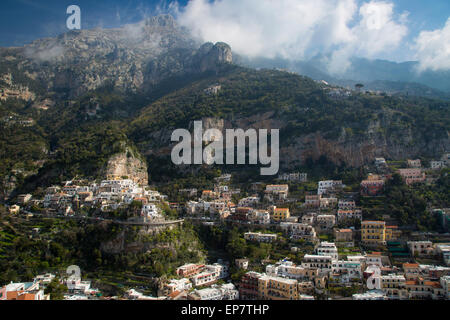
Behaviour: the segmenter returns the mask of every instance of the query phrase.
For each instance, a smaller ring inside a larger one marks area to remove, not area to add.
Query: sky
[[[147,17],[162,13],[172,13],[180,24],[190,29],[194,35],[204,41],[224,41],[231,45],[233,51],[251,57],[284,58],[296,60],[302,60],[323,54],[331,73],[343,72],[349,65],[350,58],[355,56],[373,59],[384,59],[398,62],[416,60],[422,70],[450,70],[450,0],[237,0],[94,0],[2,0],[0,14],[0,46],[20,46],[39,38],[53,36],[66,32],[67,6],[75,4],[81,8],[81,29],[99,27],[109,28],[137,22]]]

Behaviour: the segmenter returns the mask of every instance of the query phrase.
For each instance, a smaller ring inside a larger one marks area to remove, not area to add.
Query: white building
[[[388,300],[388,298],[384,293],[382,290],[371,290],[361,294],[353,294],[352,296],[353,300]]]
[[[338,258],[338,251],[336,246],[335,243],[329,242],[321,242],[319,246],[316,249],[316,251],[317,255],[324,256],[331,256],[333,260],[337,260]]]
[[[179,279],[171,279],[169,283],[165,286],[171,291],[169,292],[180,291],[186,291],[191,289],[192,287],[192,283],[186,278],[183,278]]]
[[[365,261],[367,266],[372,266],[372,265],[380,267],[384,266],[383,265],[382,260],[382,256],[377,254],[366,254],[365,259],[366,257],[366,261]]]
[[[343,187],[342,181],[340,180],[328,180],[326,181],[319,181],[318,186],[317,194],[320,195],[330,192],[336,191],[337,190]]]
[[[256,196],[250,196],[252,197],[247,197],[240,200],[238,204],[239,207],[252,207],[258,204],[260,200],[260,198]]]
[[[440,169],[445,167],[446,165],[444,161],[431,161],[430,164],[431,169],[435,170]]]
[[[266,266],[266,274],[270,276],[277,277],[287,278],[291,279],[302,280],[307,278],[307,274],[306,270],[303,266],[295,265],[292,261],[282,260],[275,264]]]
[[[250,212],[250,219],[254,221],[255,223],[260,224],[270,224],[270,214],[268,211],[264,210],[252,210],[254,211]]]
[[[142,206],[141,212],[141,216],[143,216],[150,219],[155,219],[163,217],[160,215],[159,210],[155,204],[146,204]]]
[[[328,272],[331,271],[332,267],[332,262],[333,260],[331,256],[312,255],[306,254],[303,259],[302,262],[302,267],[312,269],[316,268],[322,271]]]
[[[299,182],[306,182],[307,180],[307,173],[303,173],[295,172],[293,173],[287,173],[281,174],[278,176],[278,180],[286,181]]]
[[[198,287],[199,286],[211,284],[215,282],[220,279],[222,279],[228,277],[228,266],[222,264],[216,263],[211,265],[206,265],[204,271],[192,277],[191,280],[194,286]]]
[[[280,222],[280,228],[289,235],[290,235],[292,239],[297,239],[312,240],[316,238],[316,232],[313,226],[304,223],[286,222]]]
[[[350,209],[354,209],[356,206],[355,201],[353,200],[339,200],[338,205],[338,209],[348,210]]]
[[[275,234],[265,234],[258,232],[259,233],[250,232],[246,232],[248,233],[244,233],[244,239],[251,241],[266,242],[272,242],[276,240],[277,239],[277,235]]]
[[[412,255],[413,256],[417,255],[415,254],[421,255],[425,255],[432,254],[434,250],[432,241],[408,241],[407,244]]]
[[[332,265],[332,277],[340,280],[341,282],[346,283],[350,282],[353,279],[358,279],[358,280],[362,278],[362,271],[361,262],[357,261],[353,261],[335,260]]]

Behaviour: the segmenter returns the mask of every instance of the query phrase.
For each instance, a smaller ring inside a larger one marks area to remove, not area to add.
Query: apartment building
[[[333,197],[323,197],[321,198],[320,199],[320,207],[321,209],[334,208],[336,205],[338,201],[337,198]]]
[[[347,200],[343,199],[345,200],[339,200],[338,203],[338,209],[345,210],[351,210],[356,208],[356,204],[354,200]]]
[[[349,242],[353,241],[353,230],[351,229],[335,229],[334,231],[335,241],[338,242]]]
[[[298,284],[297,280],[265,275],[262,275],[258,280],[258,289],[259,293],[258,298],[264,300],[298,300]]]
[[[419,264],[415,263],[405,263],[401,266],[403,267],[404,275],[406,280],[409,281],[417,279],[420,275],[421,274],[419,266]]]
[[[239,299],[239,292],[231,282],[226,284],[218,285],[214,285],[210,288],[206,288],[198,290],[195,290],[188,295],[188,300],[235,300]]]
[[[319,181],[318,185],[317,194],[319,195],[323,195],[323,194],[335,192],[340,190],[341,188],[342,190],[343,185],[341,180],[328,180],[326,181]]]
[[[362,180],[360,184],[360,194],[363,196],[376,196],[380,195],[383,191],[385,183],[385,181],[380,179],[374,180],[369,179],[365,180]]]
[[[277,235],[275,234],[264,234],[260,232],[254,233],[256,232],[247,232],[245,233],[244,234],[244,239],[251,241],[264,242],[265,242],[269,243],[274,241],[277,239]]]
[[[194,275],[191,279],[193,285],[197,287],[212,284],[216,282],[217,280],[225,278],[228,276],[228,268],[226,265],[218,264],[220,263],[216,263],[212,265],[206,265],[204,271],[198,274]]]
[[[258,279],[263,275],[254,271],[250,271],[248,272],[242,276],[241,281],[239,285],[239,293],[240,299],[245,300],[254,300],[258,299],[259,295],[258,286]]]
[[[313,225],[313,224],[315,220],[315,215],[311,214],[307,214],[302,216],[301,220],[303,224]]]
[[[407,299],[408,296],[406,288],[406,280],[404,275],[392,274],[387,275],[381,275],[381,289],[389,299]]]
[[[282,200],[283,200],[287,199],[289,188],[290,187],[286,184],[282,184],[284,185],[268,185],[266,186],[265,195],[265,199],[269,201]]]
[[[385,232],[385,237],[386,241],[398,240],[401,236],[402,233],[401,230],[399,230],[398,226],[394,225],[386,225]]]
[[[285,222],[281,222],[280,224],[280,228],[289,235],[290,235],[292,239],[297,239],[297,240],[301,239],[309,241],[312,241],[316,239],[316,233],[314,227],[308,224],[303,223]]]
[[[362,221],[361,226],[361,240],[363,244],[371,246],[377,246],[386,244],[386,226],[384,221]]]
[[[446,165],[444,161],[439,160],[437,161],[430,161],[430,165],[431,169],[436,170],[441,169],[445,167],[446,167]]]
[[[168,296],[173,293],[177,291],[181,292],[184,291],[188,291],[192,288],[192,284],[189,279],[185,278],[181,278],[183,279],[171,279],[169,283],[164,284],[162,288],[158,291],[158,296]]]
[[[275,276],[292,279],[301,280],[313,280],[318,274],[318,269],[309,269],[304,267],[300,265],[296,265],[291,261],[285,260],[281,260],[275,264],[266,266],[266,274],[270,276]]]
[[[337,260],[338,258],[338,251],[336,246],[335,243],[329,242],[324,241],[323,243],[322,241],[316,249],[316,254],[322,256],[331,256],[333,260]]]
[[[314,268],[318,269],[321,271],[327,272],[331,271],[332,267],[333,258],[330,256],[312,255],[306,254],[303,259],[302,262],[302,267],[311,269]]]
[[[360,209],[339,209],[337,212],[337,221],[340,222],[347,220],[355,219],[362,220],[362,210]]]
[[[331,278],[336,279],[342,283],[348,283],[355,279],[359,281],[362,277],[362,266],[360,261],[353,261],[337,260],[332,262],[332,268],[330,276]]]
[[[292,173],[287,173],[281,174],[278,176],[278,180],[296,182],[306,182],[307,180],[307,173],[294,172]]]
[[[284,221],[290,217],[290,213],[289,208],[274,208],[272,216],[272,220],[276,222]]]
[[[259,224],[270,224],[270,213],[266,210],[254,210],[250,212],[248,219],[254,223]]]
[[[433,254],[434,250],[432,241],[408,241],[407,244],[412,256],[414,256],[419,255],[417,256],[428,255]]]
[[[176,273],[178,276],[188,278],[197,274],[201,272],[205,267],[205,265],[190,264],[186,264],[176,269]]]
[[[408,159],[407,162],[407,166],[410,168],[420,168],[421,166],[421,160],[419,159],[413,159],[415,160]]]
[[[259,197],[255,196],[250,196],[252,197],[248,197],[240,199],[238,205],[240,207],[253,207],[259,203],[260,199]]]
[[[305,195],[305,207],[310,208],[318,209],[320,206],[321,195]]]
[[[317,215],[316,219],[316,223],[318,227],[322,230],[329,230],[333,228],[335,226],[336,222],[336,217],[335,215],[321,214],[322,215]]]
[[[444,276],[440,278],[440,284],[443,289],[445,296],[446,299],[449,300],[450,300],[450,276]]]
[[[425,173],[419,168],[409,168],[407,169],[399,169],[399,173],[402,177],[407,185],[411,185],[411,184],[424,182],[426,177]]]
[[[434,300],[445,299],[446,295],[445,289],[441,285],[440,281],[434,281],[428,280],[422,277],[418,277],[418,278],[414,280],[406,281],[405,285],[408,295],[408,299],[432,299]]]
[[[352,297],[353,300],[388,300],[388,298],[382,290],[371,290],[361,294],[353,294]]]

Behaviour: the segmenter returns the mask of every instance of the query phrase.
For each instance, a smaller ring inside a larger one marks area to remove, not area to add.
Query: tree
[[[358,92],[360,92],[362,87],[364,87],[364,85],[360,83],[356,83],[358,84],[355,84],[355,87]]]
[[[55,277],[45,289],[44,293],[46,294],[50,294],[50,299],[53,300],[63,300],[64,298],[64,294],[68,292],[68,289],[66,285],[60,283],[58,279],[56,278]]]

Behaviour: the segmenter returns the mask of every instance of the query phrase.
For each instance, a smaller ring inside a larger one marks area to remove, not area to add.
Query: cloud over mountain
[[[422,31],[417,38],[415,48],[417,51],[417,58],[419,62],[419,70],[422,71],[428,69],[435,71],[438,70],[450,70],[450,17],[443,28],[432,31]]]
[[[217,0],[210,2],[206,0],[191,0],[184,8],[174,8],[179,23],[191,30],[194,35],[205,41],[223,41],[229,43],[236,52],[251,57],[261,56],[269,58],[280,57],[296,60],[308,59],[318,54],[323,54],[328,57],[326,62],[331,72],[343,72],[349,65],[350,56],[358,56],[376,58],[396,49],[408,33],[406,22],[407,13],[397,14],[391,1],[368,1],[361,4],[356,0],[279,0],[275,1],[265,0]]]

